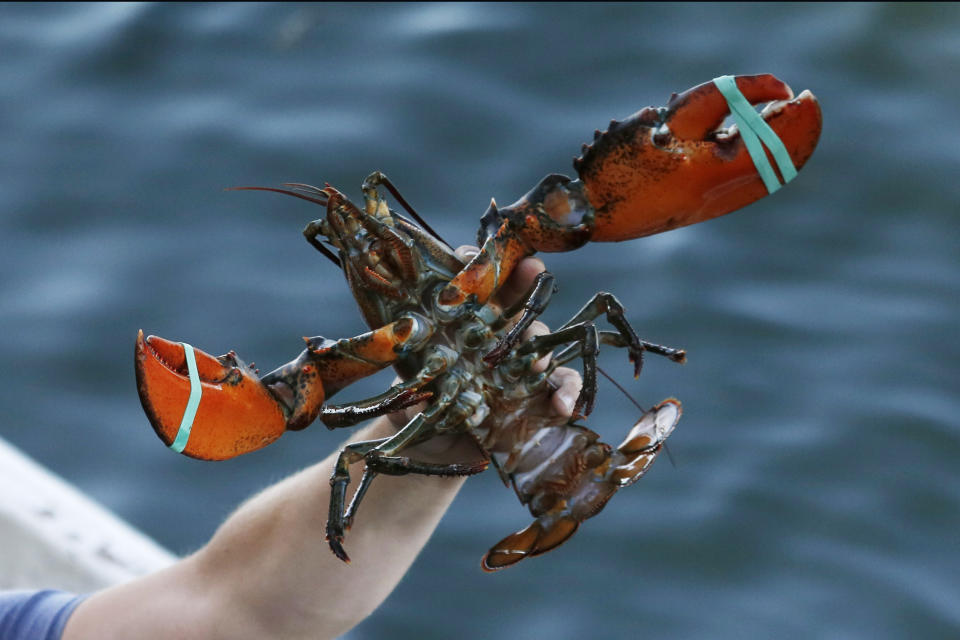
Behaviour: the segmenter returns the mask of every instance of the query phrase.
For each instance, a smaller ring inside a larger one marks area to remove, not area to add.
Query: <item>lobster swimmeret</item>
[[[512,308],[501,308],[491,299],[519,262],[538,251],[568,251],[591,241],[616,241],[641,237],[716,217],[752,203],[768,193],[736,127],[719,129],[731,109],[713,82],[673,95],[665,108],[649,107],[599,133],[573,162],[580,179],[550,174],[515,204],[501,208],[492,203],[480,221],[480,252],[467,265],[417,216],[382,173],[374,173],[363,183],[364,209],[357,208],[337,190],[290,183],[278,191],[325,206],[326,216],[309,224],[303,232],[310,243],[341,267],[371,331],[343,341],[312,337],[298,358],[261,377],[232,352],[216,358],[186,345],[139,333],[136,349],[136,371],[141,402],[155,430],[166,444],[190,457],[211,460],[226,459],[264,447],[288,430],[301,430],[319,417],[329,428],[343,427],[429,399],[427,407],[391,438],[350,444],[340,453],[333,475],[327,538],[334,554],[347,561],[342,541],[369,484],[377,474],[466,475],[483,471],[491,460],[536,519],[530,526],[499,541],[483,558],[482,568],[493,571],[554,548],[570,537],[582,521],[596,514],[619,488],[633,483],[647,471],[681,416],[680,402],[668,398],[645,413],[616,449],[598,440],[597,434],[577,422],[591,412],[596,392],[596,360],[599,344],[625,348],[639,375],[645,351],[682,363],[685,352],[641,340],[626,319],[622,305],[610,293],[597,293],[573,318],[552,333],[524,340],[523,332],[547,306],[554,291],[554,276],[542,272],[525,298]],[[819,104],[807,90],[795,98],[789,87],[771,75],[737,76],[735,85],[751,104],[770,103],[760,115],[783,143],[796,169],[802,167],[814,150],[822,127]],[[474,464],[425,463],[402,455],[404,449],[437,435],[467,432],[474,438],[486,459]],[[577,358],[583,361],[584,385],[571,419],[555,417],[546,408],[552,369]],[[342,388],[391,364],[404,380],[374,398],[341,405],[326,404]],[[366,467],[353,500],[346,506],[350,464],[363,459]],[[421,225],[389,209],[377,190],[385,186]],[[536,372],[532,363],[558,349],[546,371]],[[599,331],[593,322],[604,315],[614,331]]]

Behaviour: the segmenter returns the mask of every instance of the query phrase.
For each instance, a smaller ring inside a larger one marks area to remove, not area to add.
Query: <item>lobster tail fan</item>
[[[484,571],[490,572],[499,570],[516,563],[528,556],[534,547],[537,538],[543,530],[535,520],[531,525],[522,530],[508,536],[493,546],[484,556],[481,562],[481,566]]]
[[[496,544],[486,553],[481,562],[482,569],[487,572],[493,572],[514,564],[526,558],[548,552],[563,543],[575,533],[580,523],[576,520],[567,516],[553,517],[546,516],[536,520],[524,529],[508,536]]]
[[[670,397],[654,407],[640,418],[616,450],[627,460],[619,463],[613,470],[610,477],[620,488],[631,485],[638,480],[647,472],[662,449],[664,443],[676,426],[682,414],[681,402]]]

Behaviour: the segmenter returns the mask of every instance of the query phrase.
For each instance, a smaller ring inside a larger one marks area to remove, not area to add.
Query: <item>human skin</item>
[[[62,640],[179,639],[215,640],[336,638],[358,624],[383,602],[411,566],[466,479],[413,475],[378,478],[371,486],[345,542],[353,562],[345,564],[332,554],[323,539],[330,493],[330,479],[340,446],[323,460],[287,478],[245,501],[219,528],[203,548],[163,570],[96,593],[77,606],[66,627]],[[468,436],[447,436],[404,450],[411,458],[434,462],[467,462],[481,459],[476,445]],[[551,378],[556,387],[551,403],[557,414],[569,416],[581,385],[579,373],[559,367]],[[506,305],[521,297],[544,267],[543,262],[529,257],[519,265],[500,292],[499,302]],[[376,419],[352,435],[348,442],[388,437],[397,431],[419,408]],[[361,473],[359,462],[351,470],[351,494]],[[547,327],[537,321],[528,334],[547,333]],[[461,247],[457,251],[462,258],[476,252],[476,247]]]

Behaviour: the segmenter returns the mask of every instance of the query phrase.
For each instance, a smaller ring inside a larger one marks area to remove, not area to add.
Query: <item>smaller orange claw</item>
[[[665,108],[647,107],[622,122],[613,122],[574,162],[596,216],[591,241],[617,241],[642,237],[714,218],[748,205],[768,194],[737,129],[718,129],[730,111],[723,96],[713,82],[707,82],[672,97]],[[784,144],[796,168],[800,169],[814,152],[823,125],[818,100],[807,90],[795,98],[790,87],[770,74],[736,77],[736,85],[750,104],[772,103],[760,114]]]
[[[524,529],[508,536],[492,547],[481,560],[481,568],[487,572],[499,571],[528,557],[533,557],[552,550],[570,538],[578,529],[580,522],[573,518],[549,514],[544,518],[540,518]]]
[[[224,460],[262,448],[280,437],[286,429],[287,421],[281,405],[261,382],[255,372],[232,353],[217,358],[195,348],[195,358],[202,389],[202,393],[187,443],[182,453],[190,457],[207,460]],[[178,433],[191,390],[183,344],[154,336],[144,337],[141,330],[136,341],[135,364],[138,390],[144,410],[158,436],[169,446],[173,444]]]

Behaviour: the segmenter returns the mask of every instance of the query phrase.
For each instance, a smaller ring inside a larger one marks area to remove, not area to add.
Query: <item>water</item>
[[[440,232],[454,242],[470,242],[490,196],[507,204],[549,172],[571,172],[569,159],[599,126],[719,74],[769,72],[819,95],[826,119],[821,145],[794,185],[738,214],[650,239],[546,258],[562,288],[546,319],[558,324],[600,286],[618,294],[645,337],[689,349],[685,368],[651,359],[639,383],[631,383],[622,353],[601,360],[648,405],[672,394],[684,400],[685,416],[670,443],[677,467],[661,461],[647,479],[619,496],[561,550],[492,577],[479,572],[478,559],[491,543],[528,522],[529,516],[492,474],[471,480],[400,588],[350,638],[463,637],[955,637],[960,631],[957,536],[960,525],[960,370],[958,366],[960,147],[960,9],[955,5],[389,5],[385,6],[225,5],[0,5],[0,378],[1,434],[178,553],[196,549],[244,496],[332,451],[341,437],[315,428],[248,457],[221,464],[199,463],[168,453],[152,433],[136,398],[131,357],[136,329],[186,340],[216,354],[232,348],[267,370],[295,355],[302,335],[350,336],[363,325],[340,277],[300,238],[300,228],[319,212],[306,203],[258,194],[222,192],[227,186],[298,181],[335,184],[356,198],[361,179],[374,168],[384,170]],[[634,419],[630,404],[609,386],[601,386],[601,407],[590,424],[614,442]],[[389,380],[378,377],[351,397],[374,392]]]

